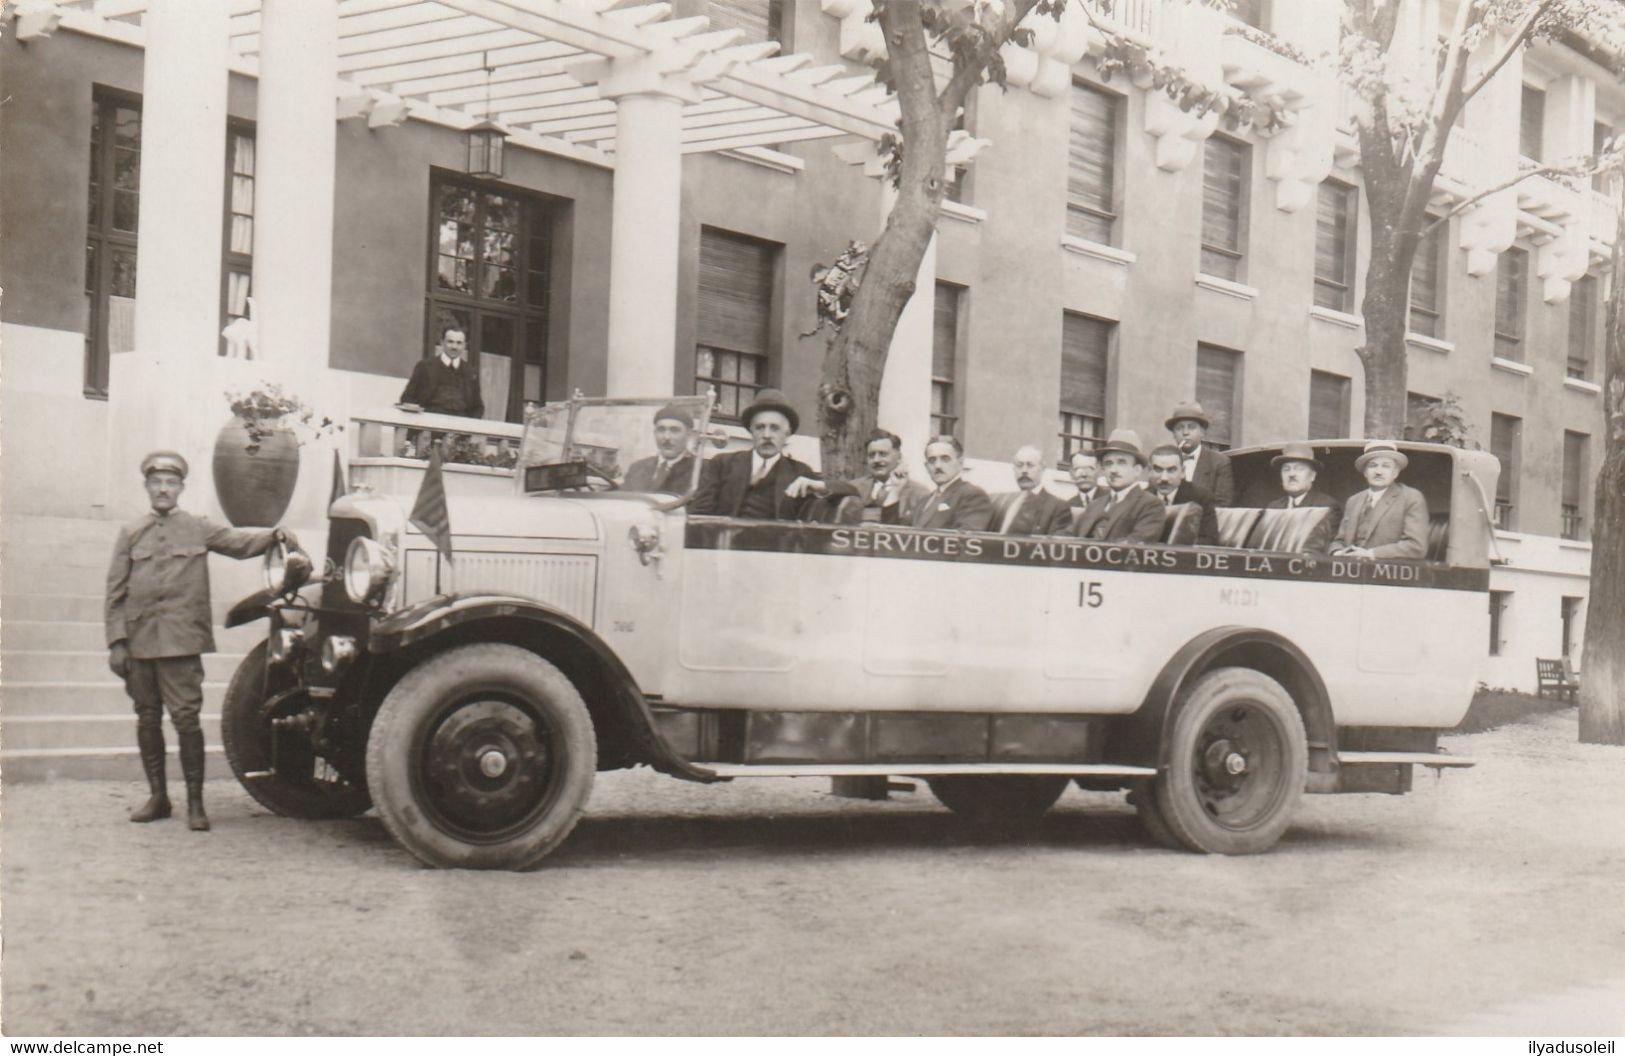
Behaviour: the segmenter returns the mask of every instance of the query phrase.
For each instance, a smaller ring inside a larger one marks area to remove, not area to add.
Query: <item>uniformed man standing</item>
[[[129,820],[148,823],[171,815],[166,782],[162,710],[166,702],[179,739],[180,757],[187,790],[189,829],[205,832],[210,827],[203,808],[204,744],[200,720],[203,668],[200,654],[214,651],[207,559],[209,550],[242,559],[262,554],[281,538],[296,547],[292,534],[282,529],[233,529],[175,508],[189,469],[186,461],[178,452],[160,451],[148,455],[140,465],[153,512],[121,528],[108,572],[105,616],[110,670],[124,681],[137,717],[137,740],[151,795]]]

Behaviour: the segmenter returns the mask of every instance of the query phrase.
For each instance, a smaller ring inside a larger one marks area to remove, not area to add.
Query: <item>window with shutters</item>
[[[755,43],[774,41],[787,46],[788,16],[793,14],[785,0],[707,0],[702,13],[709,17],[712,30],[739,29],[743,34],[735,43]]]
[[[768,386],[772,344],[771,322],[779,245],[707,227],[701,229],[697,308],[695,392],[703,394],[714,386],[718,396],[717,416],[733,421],[761,388]]]
[[[1071,97],[1066,231],[1068,235],[1104,244],[1114,244],[1118,233],[1117,172],[1119,123],[1122,106],[1122,98],[1077,81],[1072,84]]]
[[[1419,242],[1411,271],[1409,326],[1410,332],[1436,338],[1443,337],[1444,290],[1443,275],[1448,223],[1432,228]],[[1423,220],[1424,228],[1437,218],[1429,216]]]
[[[1525,84],[1522,89],[1519,134],[1519,149],[1522,156],[1537,161],[1542,160],[1546,92]]]
[[[1571,431],[1565,431],[1563,437],[1563,452],[1561,513],[1562,517],[1561,530],[1562,538],[1576,540],[1584,538],[1583,496],[1584,484],[1588,476],[1589,435]]]
[[[1072,455],[1080,450],[1090,450],[1105,437],[1109,354],[1117,323],[1067,311],[1063,318],[1059,413],[1059,430],[1062,465],[1068,464]]]
[[[1325,180],[1319,185],[1314,274],[1314,304],[1346,313],[1353,310],[1352,277],[1354,273],[1355,229],[1358,195],[1357,188],[1334,180]]]
[[[1569,326],[1566,371],[1567,377],[1584,380],[1590,377],[1593,352],[1597,339],[1597,279],[1591,275],[1586,275],[1571,286],[1569,310]]]
[[[958,361],[960,310],[965,288],[953,284],[938,281],[935,290],[932,360],[931,401],[932,436],[958,435],[959,416],[955,380],[958,374]]]
[[[1500,461],[1500,474],[1497,482],[1495,522],[1496,527],[1515,531],[1517,510],[1518,478],[1521,466],[1521,418],[1492,412],[1491,421],[1491,452]]]
[[[435,172],[430,182],[435,224],[431,232],[427,333],[424,355],[433,355],[447,326],[455,326],[466,334],[470,362],[477,366],[486,418],[519,422],[524,403],[544,400],[553,211],[542,199],[512,189]]]
[[[1328,372],[1313,370],[1310,376],[1308,439],[1344,438],[1350,436],[1350,400],[1351,384],[1349,378]]]
[[[1595,121],[1593,129],[1592,153],[1599,156],[1603,153],[1608,141],[1614,134],[1612,126],[1600,121]],[[1592,187],[1598,191],[1607,192],[1610,174],[1604,170],[1594,174],[1592,178]]]
[[[1200,271],[1211,276],[1238,281],[1243,277],[1247,217],[1246,200],[1249,183],[1249,148],[1244,144],[1215,135],[1207,138],[1204,159]]]
[[[1522,249],[1510,248],[1500,255],[1497,270],[1497,281],[1494,344],[1494,356],[1522,362],[1527,290],[1528,253]]]
[[[1213,345],[1198,344],[1195,386],[1196,397],[1210,420],[1204,443],[1217,450],[1225,450],[1240,441],[1241,429],[1240,383],[1241,352]]]
[[[255,139],[252,129],[234,124],[228,129],[227,144],[225,205],[226,221],[222,284],[222,329],[234,321],[248,317],[248,299],[251,289],[254,224]],[[222,353],[246,358],[250,350],[222,337]]]

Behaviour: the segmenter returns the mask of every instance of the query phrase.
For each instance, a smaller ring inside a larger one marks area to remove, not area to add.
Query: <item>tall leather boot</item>
[[[166,773],[166,748],[162,726],[138,725],[137,732],[138,747],[142,763],[149,785],[150,794],[147,802],[130,815],[130,822],[145,823],[171,817],[171,804],[167,794]]]
[[[179,733],[179,748],[184,778],[187,790],[187,804],[188,826],[191,831],[207,831],[211,828],[204,810],[202,796],[204,776],[204,743],[202,730]]]

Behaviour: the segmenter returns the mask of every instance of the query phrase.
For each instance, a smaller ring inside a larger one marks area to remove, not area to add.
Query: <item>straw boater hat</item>
[[[1292,443],[1284,446],[1281,453],[1271,459],[1271,468],[1277,468],[1284,463],[1291,462],[1301,462],[1309,464],[1318,472],[1323,468],[1321,463],[1315,458],[1313,449],[1310,444],[1300,443]]]
[[[144,478],[157,471],[169,471],[178,474],[183,480],[188,476],[189,468],[186,459],[179,453],[168,450],[153,451],[143,459],[141,465],[141,473]]]
[[[1199,402],[1193,400],[1176,404],[1170,415],[1165,421],[1165,428],[1171,431],[1177,422],[1184,420],[1193,420],[1199,423],[1205,428],[1210,427],[1210,422]]]
[[[1408,458],[1404,453],[1398,450],[1393,441],[1380,439],[1367,442],[1361,455],[1356,458],[1355,467],[1357,472],[1362,472],[1368,462],[1372,459],[1379,456],[1387,456],[1394,459],[1399,470],[1403,470],[1408,464]]]
[[[744,408],[740,417],[746,428],[750,428],[753,418],[760,412],[769,410],[778,411],[788,419],[791,433],[797,432],[799,425],[799,415],[780,390],[768,388],[760,390],[751,404]]]
[[[1147,462],[1140,444],[1140,438],[1135,431],[1127,429],[1118,429],[1112,431],[1106,443],[1096,448],[1095,453],[1102,458],[1109,453],[1115,452],[1129,454],[1143,467]]]

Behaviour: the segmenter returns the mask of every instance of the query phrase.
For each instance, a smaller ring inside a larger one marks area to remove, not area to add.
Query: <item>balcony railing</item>
[[[1582,538],[1583,518],[1577,505],[1563,504],[1562,509],[1562,521],[1561,534],[1563,539],[1578,540]]]
[[[510,494],[524,426],[520,424],[386,408],[352,414],[350,432],[349,484],[353,487],[364,485],[385,494],[414,495],[421,482],[434,443],[440,444],[448,494]]]

